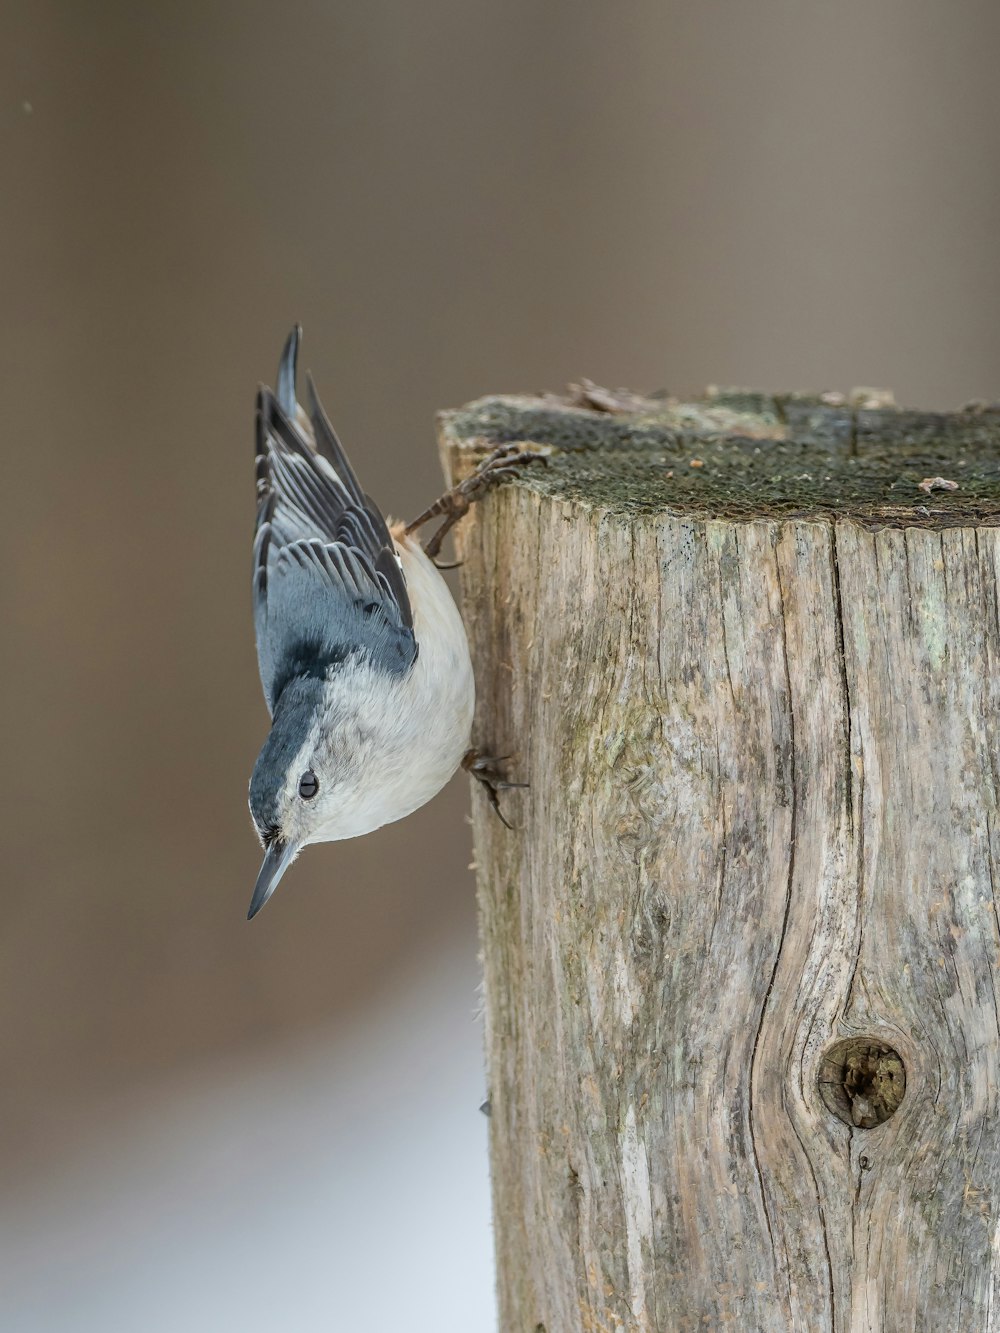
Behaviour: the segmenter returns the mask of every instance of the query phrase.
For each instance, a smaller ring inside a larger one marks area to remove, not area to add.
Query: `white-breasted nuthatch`
[[[372,500],[365,495],[307,376],[308,414],[296,399],[296,369],[300,331],[295,327],[285,344],[274,393],[264,386],[258,393],[256,426],[257,518],[253,555],[254,616],[260,677],[273,724],[250,777],[249,804],[265,853],[247,918],[258,913],[299,851],[307,844],[358,836],[410,814],[436,794],[462,763],[483,782],[495,810],[497,787],[520,785],[504,781],[490,761],[468,748],[476,693],[465,628],[449,590],[434,561],[445,533],[491,483],[539,455],[508,446],[494,451],[472,475],[408,525],[388,523]],[[439,515],[445,520],[424,549],[414,533],[420,525]]]

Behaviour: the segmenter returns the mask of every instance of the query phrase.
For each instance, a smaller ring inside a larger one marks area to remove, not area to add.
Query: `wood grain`
[[[462,532],[463,596],[479,687],[476,743],[512,760],[531,790],[504,797],[512,833],[474,796],[474,825],[485,977],[486,1037],[501,1331],[511,1333],[635,1330],[999,1330],[998,913],[996,909],[999,495],[983,417],[917,430],[908,414],[817,404],[792,424],[758,397],[745,410],[736,439],[724,420],[669,437],[670,423],[624,415],[489,399],[508,436],[559,449],[546,477],[532,472],[486,499]],[[840,1039],[857,1037],[899,1053],[906,1088],[895,1114],[868,1129],[834,1115],[819,1089],[824,1055]],[[768,447],[824,461],[834,479],[816,502],[784,507],[781,458]],[[449,465],[461,471],[499,433],[476,425],[475,407],[445,418],[441,437]],[[883,488],[841,502],[866,446]],[[753,503],[734,513],[730,461],[736,452]],[[958,475],[966,490],[928,497],[917,480]],[[685,470],[697,454],[709,485],[653,475]]]

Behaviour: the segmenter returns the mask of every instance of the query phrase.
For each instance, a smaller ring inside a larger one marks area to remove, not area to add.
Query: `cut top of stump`
[[[551,497],[621,514],[661,513],[730,519],[844,517],[871,527],[1000,525],[1000,403],[970,405],[952,414],[899,409],[884,392],[857,391],[849,397],[837,394],[772,396],[746,390],[709,390],[703,399],[687,402],[583,386],[567,395],[488,397],[440,415],[442,442],[446,450],[483,451],[508,442],[538,447],[549,455],[549,467],[527,469],[516,483]]]

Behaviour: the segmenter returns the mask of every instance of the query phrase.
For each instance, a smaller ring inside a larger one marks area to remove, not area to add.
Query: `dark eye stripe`
[[[299,794],[302,799],[308,800],[314,798],[319,789],[318,779],[312,770],[307,770],[300,779],[298,789]]]

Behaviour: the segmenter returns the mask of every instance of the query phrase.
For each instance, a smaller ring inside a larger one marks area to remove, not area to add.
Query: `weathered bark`
[[[477,744],[511,760],[531,791],[505,794],[509,833],[477,796],[474,823],[484,961],[496,1244],[502,1333],[632,1330],[1000,1330],[1000,1125],[997,1114],[1000,937],[994,883],[998,830],[1000,414],[980,407],[947,418],[859,404],[727,394],[690,406],[609,400],[610,414],[539,400],[487,400],[443,418],[442,443],[451,468],[465,471],[478,450],[507,439],[554,447],[552,461],[486,499],[461,534],[464,602],[478,676]],[[918,487],[935,476],[959,482],[958,490]]]

